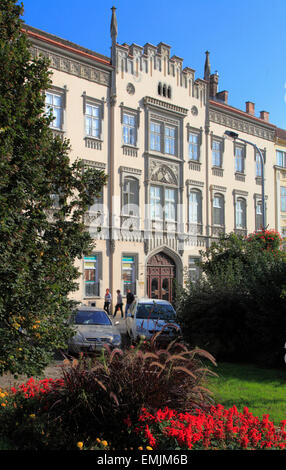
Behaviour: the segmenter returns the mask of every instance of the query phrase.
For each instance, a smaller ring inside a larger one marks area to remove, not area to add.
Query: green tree
[[[30,52],[30,44],[23,30],[22,13],[24,8],[15,0],[2,0],[0,4],[0,374],[5,372],[33,374],[40,373],[49,362],[55,349],[65,346],[67,339],[71,333],[66,320],[76,306],[70,298],[70,293],[76,290],[79,273],[74,261],[92,250],[92,240],[83,223],[84,214],[106,182],[106,177],[102,171],[85,170],[79,160],[71,164],[69,157],[69,141],[54,137],[49,126],[53,117],[45,114],[45,90],[52,84],[46,58],[32,59]],[[58,208],[54,203],[54,194],[58,199]]]
[[[276,242],[269,249],[269,244],[261,241],[261,237],[251,236],[247,238],[232,233],[223,236],[207,250],[201,253],[202,257],[201,267],[202,275],[197,283],[189,283],[182,295],[177,309],[185,337],[192,346],[198,346],[206,349],[215,356],[217,360],[240,360],[262,362],[269,365],[284,365],[284,347],[286,340],[286,327],[285,300],[283,296],[286,274],[286,266],[285,253],[278,250]]]

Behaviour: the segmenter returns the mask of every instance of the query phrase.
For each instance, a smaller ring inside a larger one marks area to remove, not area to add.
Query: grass
[[[216,402],[221,404],[226,408],[236,405],[239,411],[242,411],[245,406],[257,417],[262,418],[264,414],[269,414],[269,417],[277,426],[281,420],[286,419],[286,369],[276,370],[263,368],[253,365],[243,364],[221,363],[213,370],[220,376],[217,378],[211,378],[208,387],[213,392]]]

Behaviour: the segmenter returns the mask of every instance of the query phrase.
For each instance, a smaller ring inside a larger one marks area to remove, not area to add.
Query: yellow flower
[[[35,419],[36,415],[35,417],[35,414],[30,414],[30,418],[33,419]]]
[[[101,441],[98,437],[96,440],[97,443],[100,443]]]
[[[77,447],[81,450],[83,447],[83,442],[78,442],[77,445]]]
[[[143,447],[141,446],[137,448],[139,449],[137,450],[143,450]]]
[[[148,447],[147,445],[146,450],[153,450],[153,448],[149,446]]]
[[[1,403],[1,405],[2,407],[6,407],[6,403]]]
[[[6,396],[5,393],[1,392],[0,394],[0,398],[4,398]]]
[[[107,441],[103,440],[105,441],[102,441],[102,445],[106,447],[107,445],[108,447],[108,445]]]

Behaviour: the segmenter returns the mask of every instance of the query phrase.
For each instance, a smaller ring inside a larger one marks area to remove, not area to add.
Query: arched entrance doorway
[[[150,258],[147,264],[147,294],[149,298],[159,299],[163,299],[172,302],[174,297],[174,282],[173,282],[176,277],[176,266],[173,260],[169,256],[162,252],[159,252]]]

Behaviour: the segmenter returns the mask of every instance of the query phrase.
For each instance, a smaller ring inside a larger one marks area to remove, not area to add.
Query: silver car
[[[71,323],[75,330],[75,335],[69,340],[68,349],[69,354],[75,354],[81,352],[94,352],[102,350],[104,344],[108,344],[112,348],[121,346],[121,335],[117,327],[119,322],[112,323],[112,321],[103,309],[92,307],[83,306],[78,308],[77,312],[71,319]]]
[[[181,331],[179,326],[176,322],[176,313],[172,305],[168,301],[156,299],[143,299],[135,300],[129,308],[126,320],[126,330],[131,339],[136,341],[143,336],[147,339],[151,339],[152,336],[159,331],[163,330],[161,334],[158,337],[158,341],[170,341],[174,339],[176,335],[180,334]]]

